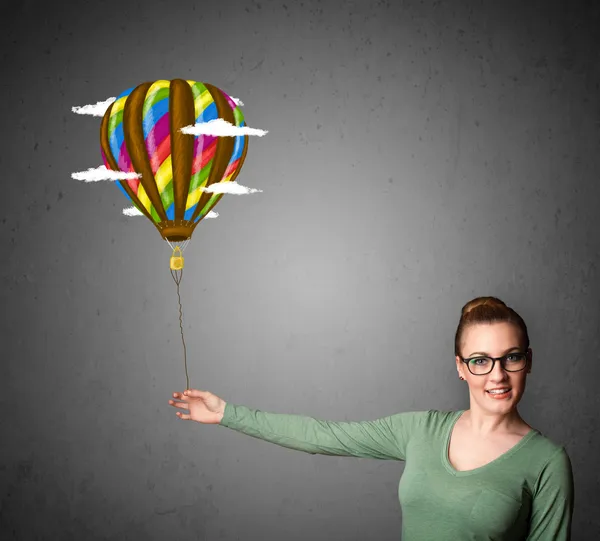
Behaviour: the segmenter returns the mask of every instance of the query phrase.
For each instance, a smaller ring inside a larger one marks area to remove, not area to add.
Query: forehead
[[[465,330],[463,336],[463,346],[471,351],[485,351],[491,353],[499,349],[507,349],[511,347],[520,345],[521,337],[520,330],[516,325],[509,323],[504,322],[487,324],[485,323],[480,323],[469,325]]]

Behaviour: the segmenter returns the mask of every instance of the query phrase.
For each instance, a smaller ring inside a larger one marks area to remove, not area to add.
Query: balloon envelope
[[[221,199],[222,195],[202,191],[203,188],[219,182],[231,182],[237,177],[245,159],[248,143],[248,135],[225,136],[184,134],[179,130],[186,126],[222,119],[238,127],[246,126],[241,108],[224,92],[211,84],[179,79],[143,83],[120,94],[103,115],[101,127],[101,148],[104,164],[108,169],[141,174],[141,178],[117,181],[118,186],[135,207],[155,225],[165,240],[177,242],[189,239],[195,227]]]

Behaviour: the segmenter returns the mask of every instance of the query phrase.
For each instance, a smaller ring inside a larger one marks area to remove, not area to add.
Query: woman
[[[567,451],[524,422],[517,410],[533,363],[526,324],[518,314],[495,297],[479,297],[464,305],[455,338],[456,369],[460,378],[468,384],[471,409],[449,412],[434,410],[399,413],[372,421],[352,422],[332,422],[296,415],[269,413],[226,402],[209,392],[192,389],[174,394],[169,403],[190,413],[177,412],[178,418],[223,426],[281,446],[313,454],[362,457],[406,462],[399,486],[399,496],[402,512],[402,537],[403,541],[446,540],[568,541],[570,536],[574,499],[573,475]]]

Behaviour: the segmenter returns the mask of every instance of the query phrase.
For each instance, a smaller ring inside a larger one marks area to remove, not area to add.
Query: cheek
[[[524,378],[520,378],[519,380],[515,381],[514,387],[518,392],[522,392],[525,388],[526,383],[526,379]]]
[[[475,380],[471,379],[469,382],[469,387],[472,393],[473,392],[485,392],[486,386],[486,385],[485,381],[480,381],[479,379]]]
[[[523,375],[518,375],[510,379],[515,387],[519,387],[520,388],[524,386],[526,379]]]

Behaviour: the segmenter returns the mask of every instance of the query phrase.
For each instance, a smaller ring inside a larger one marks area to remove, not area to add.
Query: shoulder
[[[423,432],[430,432],[435,425],[439,424],[437,413],[441,413],[434,410],[419,410],[417,411],[409,411],[399,412],[379,420],[379,422],[384,422],[392,431],[401,433],[405,436],[412,435]]]
[[[565,457],[568,458],[566,447],[556,442],[537,429],[533,428],[534,433],[531,438],[530,444],[528,447],[540,457],[544,459],[544,462],[548,462],[560,460],[564,460]]]
[[[425,412],[425,419],[427,423],[434,425],[446,425],[455,421],[465,410],[442,410],[432,409]]]
[[[454,411],[426,410],[421,410],[417,411],[408,411],[396,413],[389,417],[409,418],[407,417],[414,419],[418,424],[445,422],[451,421],[460,414],[464,410]]]
[[[460,415],[465,410],[451,411],[429,409],[431,410],[425,410],[399,414],[400,418],[406,419],[410,417],[414,427],[417,428],[426,433],[434,433],[446,430]]]
[[[557,447],[549,455],[539,469],[536,480],[533,486],[533,494],[534,498],[543,497],[549,494],[553,497],[559,495],[568,500],[572,499],[574,491],[574,483],[572,466],[569,455],[564,447]]]
[[[523,450],[528,452],[528,460],[534,477],[532,491],[534,496],[547,492],[551,487],[565,494],[570,494],[573,490],[573,474],[571,461],[569,455],[565,446],[559,444],[543,434],[534,428],[535,433]]]
[[[536,430],[535,439],[535,450],[539,457],[543,459],[540,474],[542,474],[544,470],[555,469],[553,470],[561,469],[563,470],[571,468],[570,458],[567,451],[566,447],[557,443]]]

